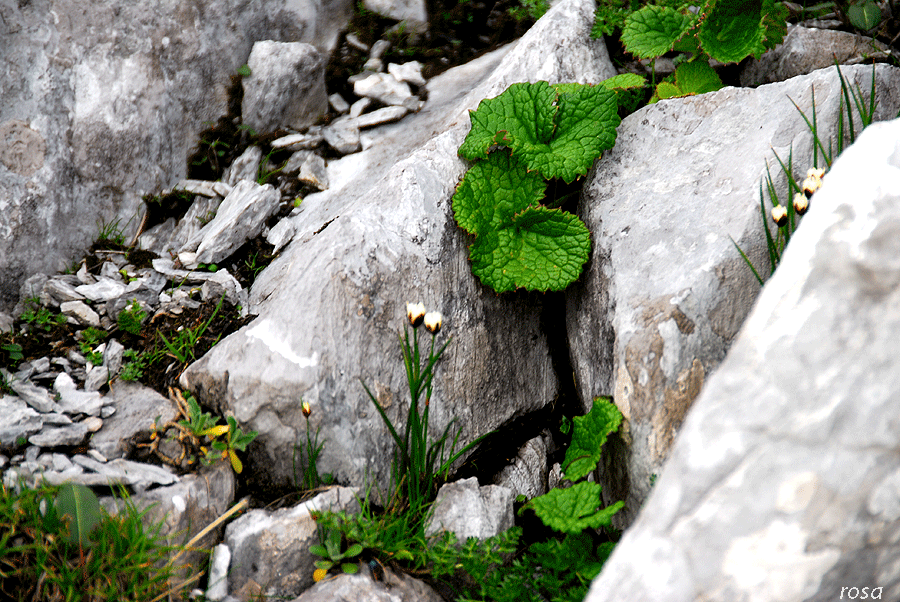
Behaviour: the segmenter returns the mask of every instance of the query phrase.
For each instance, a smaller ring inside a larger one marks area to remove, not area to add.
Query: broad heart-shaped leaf
[[[608,435],[618,429],[623,418],[621,413],[610,398],[599,397],[594,400],[591,411],[586,416],[577,416],[573,418],[574,432],[562,466],[565,478],[572,481],[576,481],[584,477],[595,469],[601,456],[601,448],[606,441]]]
[[[473,273],[485,284],[499,293],[521,288],[532,290],[562,290],[578,278],[590,252],[590,233],[578,217],[570,213],[538,205],[527,208],[515,216],[511,224],[498,230],[490,230],[478,236],[469,250]]]
[[[660,56],[671,50],[676,41],[693,25],[694,15],[680,13],[672,8],[653,5],[648,5],[626,17],[621,38],[627,51],[639,58],[650,58]]]
[[[677,87],[681,90],[682,95],[697,94],[701,94],[721,89],[723,84],[717,73],[709,64],[707,60],[700,59],[682,63],[676,68],[675,74]]]
[[[702,22],[697,35],[704,51],[712,58],[725,63],[738,62],[749,55],[755,54],[762,45],[761,10],[763,0],[718,0]]]
[[[611,524],[612,516],[625,505],[620,501],[599,510],[601,486],[593,482],[582,482],[566,489],[554,489],[542,496],[535,498],[529,502],[535,513],[545,525],[564,533],[578,533],[588,528],[594,529]]]
[[[511,224],[514,215],[531,205],[537,204],[543,198],[546,185],[545,180],[536,172],[529,172],[523,164],[505,150],[498,150],[489,154],[486,159],[476,162],[465,175],[452,199],[453,210],[458,225],[470,233],[479,236],[489,231]]]
[[[556,132],[548,144],[510,144],[513,150],[527,166],[529,170],[536,169],[547,179],[559,178],[570,184],[578,176],[584,176],[603,150],[613,148],[616,138],[616,128],[620,122],[615,93],[602,86],[590,86],[585,85],[560,94],[557,102],[559,110],[556,116]]]
[[[524,163],[529,171],[537,170],[547,179],[560,178],[569,183],[580,175],[584,175],[601,153],[614,145],[619,120],[615,94],[604,87],[575,84],[550,85],[543,81],[532,84],[514,84],[494,99],[483,100],[476,111],[470,114],[472,126],[459,150],[460,155],[471,160],[483,158],[494,145],[508,146],[514,155]]]
[[[458,152],[460,156],[472,160],[484,157],[495,143],[513,147],[524,144],[547,144],[554,132],[554,117],[557,111],[555,104],[557,93],[547,82],[541,81],[536,83],[518,83],[510,85],[506,90],[495,98],[482,100],[475,111],[470,111],[471,128]]]

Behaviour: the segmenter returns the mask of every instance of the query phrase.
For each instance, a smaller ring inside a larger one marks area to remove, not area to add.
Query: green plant
[[[6,343],[0,344],[0,348],[7,356],[10,362],[17,362],[24,359],[23,350],[22,345],[15,343]]]
[[[258,184],[262,185],[267,183],[269,179],[283,170],[287,162],[281,164],[280,166],[273,169],[268,169],[271,157],[280,150],[273,147],[260,163],[258,173],[257,180]]]
[[[239,451],[244,452],[246,448],[258,435],[258,431],[251,431],[247,433],[243,433],[233,416],[226,416],[227,429],[222,438],[216,438],[212,440],[211,445],[214,450],[220,452],[222,459],[228,459],[234,471],[239,474],[242,472],[243,466],[236,452]]]
[[[323,476],[319,475],[317,467],[317,461],[325,442],[319,443],[319,437],[320,427],[317,427],[314,438],[310,436],[309,418],[312,411],[310,405],[301,399],[301,409],[306,421],[306,450],[303,471],[303,477],[299,481],[299,485],[308,490],[312,490],[316,488],[321,484],[329,484],[333,479],[332,475],[328,474]],[[298,482],[296,465],[297,447],[295,444],[293,461],[294,465],[294,475],[295,483]]]
[[[534,290],[561,290],[578,278],[590,252],[590,233],[578,217],[561,209],[553,203],[542,204],[548,180],[559,179],[568,183],[585,174],[602,151],[614,145],[619,117],[615,90],[631,88],[644,82],[638,75],[612,77],[601,85],[558,84],[552,86],[545,82],[514,84],[496,98],[483,100],[470,116],[472,126],[459,150],[460,156],[475,162],[466,173],[453,196],[453,210],[458,225],[476,237],[469,250],[473,273],[486,285],[499,292],[522,288]]]
[[[148,314],[143,309],[137,299],[133,299],[131,303],[123,310],[119,314],[117,318],[117,325],[120,330],[136,335],[140,333],[142,323]]]
[[[627,52],[643,59],[653,59],[673,51],[681,53],[684,59],[677,67],[673,79],[655,84],[656,92],[652,100],[702,93],[722,88],[722,81],[709,64],[710,58],[725,63],[734,63],[752,55],[758,58],[764,52],[782,42],[786,31],[787,9],[783,3],[772,0],[706,0],[695,14],[687,3],[677,6],[648,5],[627,15],[624,21],[621,38]],[[607,25],[597,25],[598,30],[606,31]]]
[[[136,381],[144,376],[144,372],[148,367],[147,357],[144,352],[139,352],[133,349],[126,349],[123,354],[124,362],[122,369],[118,376],[120,380],[127,381]]]
[[[104,331],[91,326],[81,332],[81,340],[79,344],[82,353],[87,361],[96,366],[103,364],[103,353],[95,350],[105,339],[108,334]]]
[[[310,546],[310,552],[322,557],[323,560],[315,561],[316,570],[313,577],[316,582],[321,581],[332,567],[339,565],[342,571],[347,574],[354,574],[358,572],[359,568],[357,557],[362,553],[364,547],[356,542],[343,549],[341,532],[336,529],[324,529],[319,526],[319,532],[321,543]]]
[[[164,562],[172,549],[159,534],[163,522],[144,526],[144,512],[139,512],[122,491],[124,506],[117,515],[110,515],[102,508],[93,492],[81,485],[43,486],[36,489],[21,485],[15,490],[3,485],[0,489],[0,594],[8,600],[65,600],[69,602],[116,600],[154,600],[179,591],[184,583],[171,588],[169,583],[176,573],[171,564]]]
[[[165,350],[158,350],[151,355],[150,363],[155,363],[168,353],[179,362],[183,364],[196,359],[194,349],[199,341],[222,307],[225,298],[223,294],[213,312],[208,319],[194,328],[185,328],[177,332],[176,336],[171,341],[158,330],[157,334],[165,346]]]
[[[110,222],[103,221],[98,223],[99,232],[95,242],[102,244],[124,245],[125,240],[124,231],[120,224],[120,219]]]
[[[412,344],[410,343],[409,328],[405,326],[401,343],[410,394],[410,404],[403,436],[399,435],[381,405],[362,380],[363,387],[389,430],[396,446],[392,464],[392,475],[397,494],[396,504],[405,504],[414,509],[422,508],[433,499],[440,479],[445,479],[453,462],[479,443],[485,436],[478,438],[459,451],[454,453],[462,428],[457,430],[449,450],[449,458],[445,459],[445,448],[455,419],[449,422],[440,437],[429,443],[429,415],[435,365],[452,340],[448,339],[436,353],[435,342],[441,327],[442,317],[438,312],[425,313],[424,305],[409,303],[407,307],[408,319],[413,331]],[[418,338],[418,327],[424,323],[431,336],[431,344],[427,357],[421,357]],[[424,408],[420,415],[419,402],[424,392]]]
[[[41,305],[38,297],[31,297],[26,300],[26,308],[20,316],[20,320],[34,327],[49,331],[56,325],[61,325],[66,323],[66,317],[61,314],[54,314]]]
[[[519,5],[509,9],[509,14],[518,21],[522,21],[531,20],[536,21],[544,15],[550,7],[549,0],[519,0]]]
[[[821,183],[822,178],[833,162],[843,151],[846,145],[854,142],[857,136],[855,123],[857,119],[863,130],[873,122],[877,103],[876,98],[875,66],[873,65],[870,87],[867,101],[859,85],[854,90],[845,80],[838,64],[836,66],[841,86],[841,91],[836,132],[826,145],[819,135],[814,88],[811,92],[812,115],[808,117],[792,99],[791,101],[802,117],[813,137],[813,167],[808,170],[806,179],[799,183],[794,175],[793,148],[785,162],[775,152],[775,157],[786,180],[787,194],[780,195],[768,165],[766,165],[765,194],[761,182],[759,195],[760,211],[766,237],[770,274],[774,272],[788,243],[799,224],[801,216],[808,210],[810,198]],[[761,285],[764,280],[745,252],[732,240],[734,245]],[[770,217],[776,224],[774,235],[769,225]],[[769,199],[772,208],[767,212],[765,196]]]
[[[251,76],[252,73],[250,68],[247,64],[243,64],[242,66],[238,68],[237,73],[239,75],[242,77],[247,77]]]

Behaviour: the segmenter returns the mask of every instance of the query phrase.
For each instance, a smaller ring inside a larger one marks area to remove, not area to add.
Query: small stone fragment
[[[99,416],[103,399],[99,393],[82,391],[77,389],[72,379],[68,374],[63,373],[58,375],[54,383],[54,390],[59,394],[59,404],[63,409],[63,411],[69,414],[86,414],[92,416]]]
[[[399,120],[409,112],[404,106],[390,106],[379,109],[356,118],[353,122],[357,127],[361,129],[391,122]]]
[[[173,189],[173,191],[180,191],[187,192],[191,194],[197,194],[209,197],[213,197],[218,195],[218,193],[214,187],[212,182],[201,180],[194,180],[186,179],[180,181]]]
[[[65,446],[72,446],[80,444],[88,434],[87,424],[81,423],[74,423],[69,425],[48,429],[46,429],[28,438],[29,443],[42,447],[51,448]]]
[[[329,103],[334,110],[338,113],[342,114],[348,112],[350,106],[348,102],[338,93],[332,93],[328,98]]]
[[[10,388],[28,405],[38,411],[44,413],[57,411],[61,411],[60,406],[54,402],[48,390],[34,385],[30,382],[18,380],[13,380],[9,384]]]
[[[387,105],[402,105],[403,101],[413,95],[407,83],[399,82],[391,75],[382,73],[375,73],[364,79],[356,82],[354,85],[354,92],[357,96],[373,98]]]
[[[105,302],[117,297],[125,292],[126,287],[122,282],[118,282],[112,279],[101,277],[96,283],[88,285],[82,285],[75,288],[76,292],[86,298],[96,302]]]
[[[323,130],[325,141],[337,152],[343,154],[349,154],[357,152],[360,148],[359,128],[340,119],[335,121]]]
[[[366,109],[372,104],[372,99],[364,97],[354,103],[350,108],[349,117],[354,118],[359,116],[363,114]]]
[[[299,172],[298,179],[314,186],[319,190],[325,190],[329,187],[329,183],[326,164],[324,160],[321,156],[314,154],[310,154],[301,166]]]
[[[413,61],[401,64],[390,63],[387,67],[388,73],[394,77],[397,81],[403,82],[407,82],[420,87],[425,85],[426,81],[422,75],[422,69],[423,65],[417,61]]]
[[[99,315],[82,301],[68,301],[60,304],[60,310],[62,314],[75,318],[79,323],[95,327],[100,327],[100,319]]]
[[[324,137],[321,132],[313,133],[309,132],[306,134],[295,134],[282,137],[275,140],[270,144],[274,148],[280,148],[292,150],[300,150],[313,149],[317,147],[324,141]]]

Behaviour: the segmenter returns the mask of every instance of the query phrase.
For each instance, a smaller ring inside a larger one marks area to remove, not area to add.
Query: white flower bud
[[[424,315],[424,320],[425,326],[428,331],[433,334],[437,334],[440,330],[442,323],[442,315],[438,312],[430,312]]]
[[[771,209],[771,214],[773,219],[778,227],[783,227],[787,222],[788,217],[787,213],[787,209],[782,205],[777,205]]]
[[[415,328],[421,324],[426,313],[425,308],[423,303],[407,303],[407,317],[411,325]]]

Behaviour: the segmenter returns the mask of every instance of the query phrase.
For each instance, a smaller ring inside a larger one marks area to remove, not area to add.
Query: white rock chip
[[[407,83],[397,81],[391,74],[375,73],[354,83],[354,92],[357,96],[364,97],[368,97],[379,101],[387,105],[402,105],[405,100],[413,95]]]
[[[423,65],[417,61],[413,61],[401,64],[389,63],[387,67],[387,72],[400,82],[407,82],[419,86],[424,86],[427,82],[421,74]]]
[[[82,301],[68,301],[60,304],[60,312],[64,315],[72,317],[79,323],[95,327],[100,327],[100,316]]]

